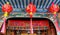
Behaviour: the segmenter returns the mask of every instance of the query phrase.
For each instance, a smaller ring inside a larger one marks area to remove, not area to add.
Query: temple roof
[[[26,8],[27,5],[32,2],[32,3],[36,5],[36,8],[48,8],[52,3],[53,1],[54,3],[59,5],[60,4],[60,0],[0,0],[0,7],[7,2],[9,2],[12,6],[14,8]]]

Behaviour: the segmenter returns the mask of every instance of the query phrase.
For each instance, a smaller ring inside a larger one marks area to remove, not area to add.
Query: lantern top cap
[[[9,4],[9,2],[6,3]]]

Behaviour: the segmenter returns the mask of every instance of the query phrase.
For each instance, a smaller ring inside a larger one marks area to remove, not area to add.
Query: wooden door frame
[[[46,18],[32,18],[32,19],[43,20],[48,20],[49,22],[49,26],[53,25],[51,26],[53,26],[55,31],[55,35],[57,35],[56,26],[55,28],[54,24],[50,19]],[[23,20],[27,19],[31,19],[30,18],[24,18],[20,17],[22,18],[18,17],[14,17],[12,18],[8,18],[6,21],[7,25],[8,24],[8,20],[12,20],[17,19],[15,20],[20,19],[25,19]]]

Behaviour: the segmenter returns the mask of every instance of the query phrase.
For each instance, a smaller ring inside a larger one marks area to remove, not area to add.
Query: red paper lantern
[[[28,14],[29,12],[30,18],[32,18],[32,16],[36,11],[36,6],[31,3],[27,6],[26,11]],[[30,26],[31,32],[30,30],[31,34],[33,34],[33,30],[32,23],[32,19],[30,19]]]
[[[2,7],[2,11],[5,12],[10,13],[13,9],[11,5],[7,3],[8,4],[4,4]]]
[[[50,12],[53,13],[58,12],[59,8],[59,6],[53,3],[52,4],[49,9]]]
[[[27,6],[26,11],[26,12],[30,14],[31,15],[36,12],[36,6],[31,3]]]
[[[2,7],[2,11],[4,12],[4,16],[3,20],[4,20],[2,28],[0,32],[3,34],[7,33],[6,32],[6,18],[11,11],[13,10],[11,5],[9,5],[8,1],[6,5],[5,3]]]

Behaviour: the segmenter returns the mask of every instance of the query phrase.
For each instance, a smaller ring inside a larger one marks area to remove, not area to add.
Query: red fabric
[[[29,21],[19,20],[9,20],[8,23],[9,26],[24,26],[25,27],[27,25],[25,24],[30,22]]]
[[[42,20],[39,22],[39,26],[44,27],[45,26],[49,27],[49,21],[47,20]]]
[[[56,12],[58,12],[59,8],[59,6],[53,3],[52,4],[49,8],[49,11],[53,13]]]
[[[9,26],[26,26],[26,23],[30,24],[30,21],[20,20],[9,20],[8,23]],[[42,27],[47,26],[48,28],[49,24],[49,21],[47,20],[34,20],[36,21],[32,21],[32,25],[35,26],[41,26]]]
[[[12,6],[8,4],[4,4],[2,7],[2,11],[4,12],[8,12],[9,13],[13,10]]]

